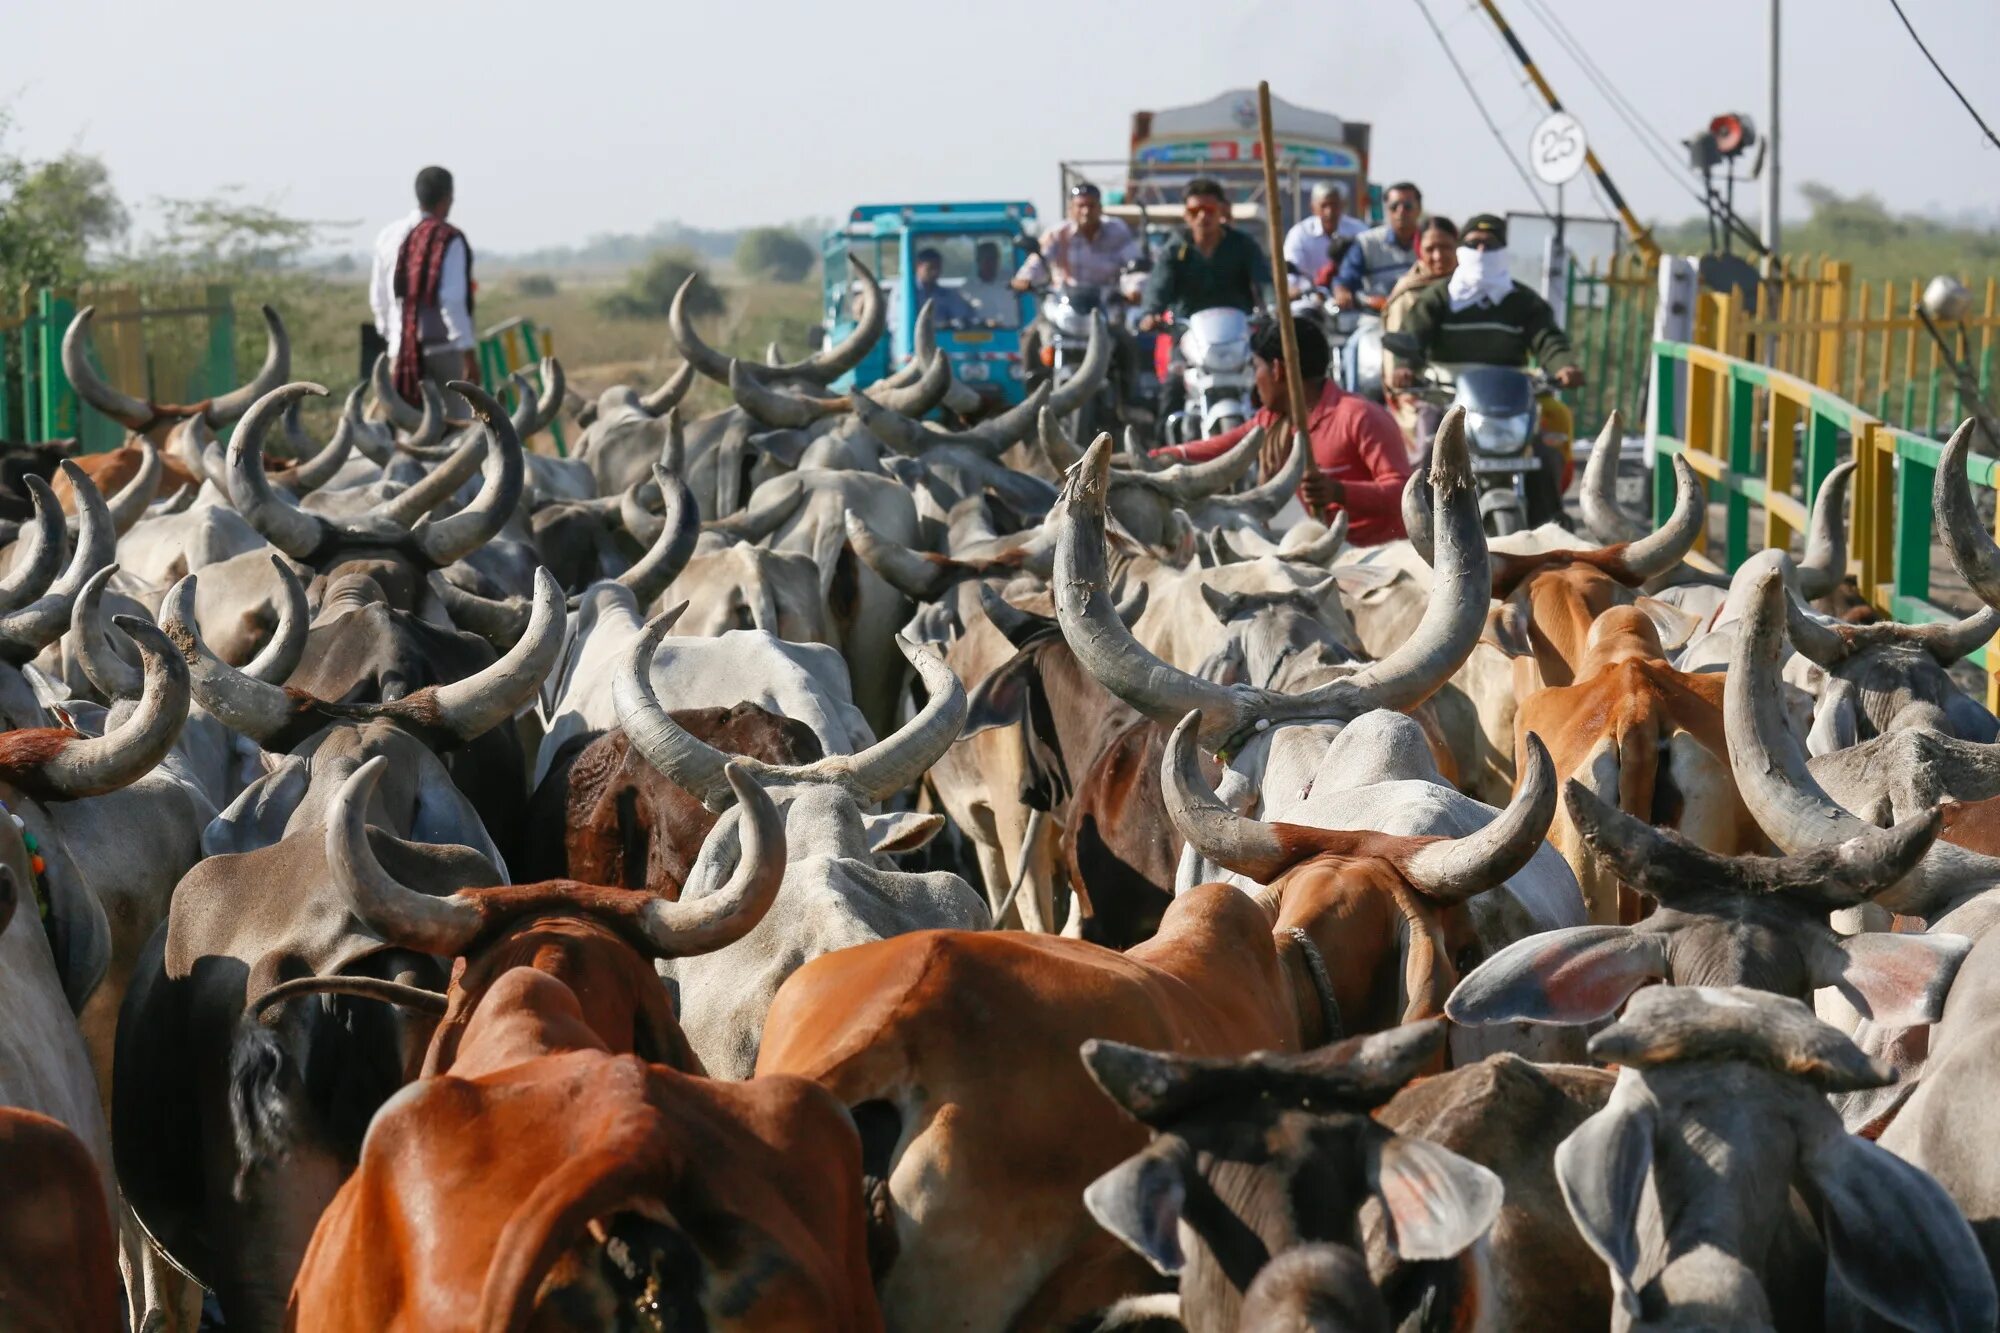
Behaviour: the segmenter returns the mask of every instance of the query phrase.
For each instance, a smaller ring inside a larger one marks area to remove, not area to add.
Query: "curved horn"
[[[848,542],[862,562],[891,587],[918,602],[930,602],[963,577],[963,571],[952,562],[922,553],[875,534],[855,512],[845,513],[845,526]]]
[[[359,435],[356,423],[359,419],[364,386],[357,383],[349,392],[331,439],[327,445],[302,459],[287,479],[295,494],[303,496],[319,489],[332,480],[345,464]]]
[[[660,597],[684,568],[692,555],[700,533],[700,515],[695,500],[685,482],[655,462],[651,468],[652,478],[664,498],[664,512],[657,537],[637,563],[618,577],[617,581],[632,590],[636,602],[642,611]]]
[[[1556,809],[1556,785],[1553,761],[1537,734],[1526,732],[1527,766],[1507,807],[1486,826],[1471,835],[1429,843],[1403,859],[1400,867],[1408,881],[1426,896],[1441,902],[1462,902],[1503,883],[1525,867],[1543,842]]]
[[[252,380],[239,388],[211,400],[204,415],[210,426],[224,426],[239,419],[260,399],[288,381],[291,361],[289,341],[283,321],[271,305],[261,307],[269,338],[264,362]]]
[[[301,404],[296,401],[289,405],[280,420],[279,428],[282,446],[277,456],[282,460],[294,463],[317,452],[319,448],[307,433],[302,422]],[[267,457],[272,456],[267,441]]]
[[[101,607],[101,597],[106,585],[120,567],[114,563],[96,572],[84,586],[73,606],[71,625],[76,659],[90,683],[108,701],[137,697],[143,690],[142,670],[118,651],[108,636],[108,629]]]
[[[115,533],[122,535],[142,517],[156,495],[163,472],[163,461],[156,445],[142,437],[138,441],[142,456],[140,467],[128,483],[106,502]]]
[[[369,518],[383,520],[407,529],[453,497],[459,489],[487,460],[490,437],[484,430],[473,430],[466,433],[446,459],[405,489],[376,505],[369,512]]]
[[[1044,454],[1059,477],[1082,460],[1083,454],[1063,429],[1058,415],[1053,408],[1045,407],[1038,417],[1039,438]]]
[[[566,375],[559,361],[553,355],[541,359],[539,363],[541,408],[534,423],[527,435],[539,434],[547,430],[554,424],[567,397]]]
[[[1969,418],[1951,435],[1938,461],[1933,491],[1935,525],[1943,539],[1950,561],[1969,587],[1987,606],[2000,606],[2000,547],[1985,529],[1972,496],[1966,469],[1975,423]]]
[[[1207,506],[1251,514],[1268,522],[1292,499],[1303,479],[1309,445],[1303,433],[1298,433],[1283,465],[1267,480],[1242,492],[1210,495],[1202,502]],[[1255,428],[1251,433],[1255,436],[1261,428]],[[1347,511],[1343,509],[1340,516],[1344,518]],[[1345,529],[1343,525],[1341,533],[1344,539]]]
[[[1649,526],[1623,511],[1616,498],[1616,480],[1623,439],[1623,413],[1614,409],[1607,419],[1586,461],[1578,494],[1583,523],[1588,534],[1604,545],[1643,540],[1650,532]]]
[[[1331,564],[1340,551],[1348,534],[1349,512],[1343,508],[1335,516],[1322,535],[1291,548],[1281,546],[1273,553],[1282,560],[1325,567]]]
[[[427,581],[431,592],[444,607],[454,626],[479,636],[496,645],[513,645],[525,633],[532,611],[528,599],[514,597],[503,600],[490,599],[465,590],[445,577],[443,571],[432,570]]]
[[[286,560],[274,552],[270,561],[279,579],[281,596],[277,609],[277,622],[265,644],[242,669],[242,673],[254,680],[281,686],[294,673],[303,657],[310,629],[311,613],[304,587]]]
[[[451,516],[414,528],[412,536],[425,557],[438,567],[452,563],[496,537],[518,507],[525,479],[525,468],[521,442],[500,404],[477,385],[466,381],[452,381],[446,386],[467,399],[476,414],[486,425],[491,439],[482,488],[462,510]]]
[[[859,365],[882,334],[886,325],[886,305],[878,281],[858,257],[850,253],[848,258],[851,271],[862,280],[863,287],[856,309],[856,328],[836,345],[823,348],[801,362],[771,367],[772,377],[803,379],[826,384]]]
[[[1299,856],[1302,849],[1288,847],[1278,827],[1241,815],[1220,801],[1202,770],[1196,741],[1202,715],[1191,711],[1176,725],[1162,759],[1161,772],[1162,795],[1171,824],[1201,857],[1262,884],[1270,881]]]
[[[563,590],[546,568],[536,568],[533,609],[527,629],[517,642],[490,666],[462,680],[433,687],[430,694],[436,724],[462,741],[471,741],[506,722],[534,698],[562,648],[566,620]]]
[[[1051,394],[1048,406],[1061,417],[1079,410],[1098,390],[1108,374],[1111,360],[1111,339],[1104,314],[1101,310],[1093,313],[1091,329],[1084,358],[1071,378]]]
[[[302,510],[270,484],[263,463],[263,439],[272,421],[293,401],[308,395],[324,396],[328,391],[319,384],[303,382],[283,386],[262,397],[247,413],[232,436],[227,455],[227,482],[232,502],[245,519],[276,548],[304,562],[318,554],[331,535],[326,521]]]
[[[1811,774],[1783,715],[1783,687],[1777,669],[1783,652],[1786,592],[1780,571],[1771,570],[1754,585],[1749,608],[1739,624],[1725,681],[1724,720],[1731,768],[1744,804],[1762,829],[1783,852],[1798,856],[1875,831],[1832,799]],[[1895,912],[1929,917],[1947,909],[1970,891],[2000,883],[2000,861],[1942,842],[1935,844],[1914,873],[1895,889],[1880,895],[1880,901]]]
[[[35,600],[0,617],[0,659],[18,664],[32,659],[70,627],[73,605],[92,575],[115,560],[116,536],[104,498],[84,471],[67,458],[60,464],[72,485],[80,519],[78,536],[68,566]]]
[[[376,358],[371,374],[371,384],[375,398],[389,423],[397,430],[407,432],[418,430],[424,423],[425,413],[404,399],[394,385],[391,360],[386,352]]]
[[[458,441],[445,441],[448,425],[443,395],[434,383],[427,379],[420,382],[420,394],[423,400],[423,408],[414,431],[395,439],[395,449],[404,455],[422,460],[432,461],[452,456],[460,446]]]
[[[677,291],[669,309],[668,320],[669,331],[686,362],[702,375],[725,385],[729,383],[729,358],[709,347],[700,339],[686,310],[686,298],[695,282],[703,279],[699,273],[691,273]]]
[[[902,388],[914,383],[938,352],[935,329],[935,302],[927,298],[921,306],[914,324],[910,359],[893,374],[877,382],[890,387]]]
[[[77,312],[65,333],[61,349],[62,369],[79,398],[94,408],[135,432],[144,431],[158,415],[150,402],[123,393],[113,388],[97,374],[87,355],[85,341],[95,313],[95,306],[85,306]]]
[[[143,664],[143,682],[138,704],[128,717],[101,737],[73,739],[37,766],[37,788],[48,799],[81,799],[122,789],[151,771],[170,751],[186,718],[189,704],[189,678],[186,666],[157,627],[138,617],[118,616],[114,623],[137,644]]]
[[[940,436],[946,434],[882,405],[866,390],[857,389],[848,396],[854,413],[864,427],[884,445],[898,453],[908,456],[919,456],[933,434]]]
[[[379,938],[399,946],[444,957],[455,957],[475,938],[483,919],[473,902],[458,894],[439,897],[415,891],[397,882],[379,863],[370,844],[366,813],[377,784],[389,761],[379,754],[357,768],[341,786],[327,815],[324,852],[334,885],[354,916]]]
[[[640,408],[648,415],[657,417],[679,405],[691,386],[696,374],[696,368],[692,360],[684,360],[678,368],[656,389],[638,400]]]
[[[534,424],[540,415],[540,397],[534,385],[522,371],[515,370],[508,376],[515,388],[518,402],[509,416],[518,436],[525,440],[533,434]]]
[[[906,386],[875,385],[875,401],[888,410],[912,418],[921,419],[943,402],[952,384],[952,373],[949,357],[939,354],[932,357],[916,380]]]
[[[1428,566],[1434,567],[1434,534],[1432,528],[1431,517],[1434,501],[1427,472],[1419,469],[1412,472],[1401,494],[1400,506],[1408,537],[1417,555]]]
[[[655,896],[646,903],[638,923],[655,957],[686,957],[716,951],[742,938],[763,919],[782,885],[787,857],[786,826],[772,799],[738,763],[724,763],[722,774],[740,809],[740,849],[736,869],[723,887],[693,900],[670,901]],[[712,840],[721,835],[722,820],[707,835]]]
[[[55,577],[65,552],[66,525],[60,503],[47,483],[37,475],[29,474],[24,478],[35,513],[28,545],[21,548],[12,567],[0,581],[0,613],[11,612],[39,596]]]
[[[1702,537],[1707,521],[1706,501],[1698,476],[1684,457],[1673,455],[1676,478],[1676,500],[1674,510],[1665,524],[1648,536],[1626,544],[1622,553],[1623,563],[1635,580],[1642,582],[1664,574],[1682,561]]]
[[[1793,598],[1788,590],[1785,594],[1787,628],[1792,648],[1817,665],[1830,670],[1846,659],[1856,645],[1829,625],[1815,618]]]
[[[849,410],[845,400],[806,398],[771,389],[756,378],[741,360],[730,359],[727,383],[736,402],[753,420],[774,428],[803,428],[824,417]]]
[[[1173,465],[1147,475],[1148,483],[1185,501],[1193,501],[1228,490],[1255,465],[1264,437],[1264,428],[1252,427],[1235,446],[1215,458],[1199,463]]]
[[[1847,557],[1846,500],[1850,481],[1857,467],[1856,461],[1850,459],[1829,471],[1814,499],[1804,554],[1797,566],[1798,588],[1808,602],[1827,596],[1838,586],[1846,573]]]
[[[160,605],[160,626],[187,666],[191,691],[204,710],[225,726],[260,744],[275,738],[291,721],[306,701],[295,698],[277,685],[246,675],[218,659],[201,639],[195,613],[197,575],[187,575],[177,582]]]

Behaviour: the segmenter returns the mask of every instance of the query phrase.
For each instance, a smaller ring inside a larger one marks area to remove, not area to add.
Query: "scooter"
[[[1423,369],[1423,386],[1416,391],[1433,404],[1464,407],[1466,433],[1483,525],[1489,536],[1504,536],[1560,518],[1560,502],[1554,512],[1546,512],[1547,501],[1531,495],[1525,481],[1529,474],[1541,471],[1544,459],[1530,447],[1539,438],[1540,396],[1548,386],[1538,373],[1512,367],[1472,364],[1446,367],[1432,364]],[[1422,361],[1422,349],[1410,334],[1383,334],[1383,344],[1392,355],[1414,366]]]
[[[1254,382],[1251,364],[1249,319],[1243,310],[1221,307],[1193,313],[1178,343],[1184,399],[1181,409],[1169,414],[1162,424],[1163,443],[1180,443],[1224,433],[1243,424],[1250,416]]]

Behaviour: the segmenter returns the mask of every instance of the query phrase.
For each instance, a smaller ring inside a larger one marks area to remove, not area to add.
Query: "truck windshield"
[[[898,293],[911,293],[919,305],[927,298],[935,303],[939,328],[1017,328],[1020,323],[1020,300],[1008,285],[1017,266],[1010,237],[999,233],[924,233],[915,237],[916,268],[907,284],[898,283]],[[928,260],[937,262],[936,287],[917,292],[918,285],[930,276]]]

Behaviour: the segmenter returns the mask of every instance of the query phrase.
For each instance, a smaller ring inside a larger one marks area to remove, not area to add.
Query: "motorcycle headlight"
[[[1466,427],[1473,447],[1481,453],[1503,456],[1518,453],[1526,441],[1532,419],[1531,414],[1516,414],[1492,416],[1468,411],[1466,418]]]

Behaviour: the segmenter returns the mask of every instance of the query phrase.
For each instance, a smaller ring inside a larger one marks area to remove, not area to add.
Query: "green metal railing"
[[[1575,411],[1577,435],[1594,436],[1614,408],[1623,411],[1627,421],[1639,421],[1646,401],[1657,287],[1656,269],[1647,265],[1641,255],[1623,255],[1601,271],[1596,260],[1583,270],[1571,263],[1564,285],[1565,326],[1586,375],[1585,386],[1563,395]]]
[[[481,335],[478,348],[482,387],[512,408],[515,395],[509,376],[516,371],[532,373],[542,357],[553,355],[554,336],[551,330],[540,329],[526,316],[517,316],[487,330]],[[566,442],[561,422],[558,418],[548,427],[559,457],[567,457]]]
[[[1653,510],[1656,525],[1672,511],[1674,486],[1665,458],[1681,454],[1722,498],[1724,517],[1720,570],[1733,572],[1754,550],[1787,547],[1805,532],[1810,506],[1824,480],[1844,455],[1858,460],[1851,498],[1850,567],[1865,597],[1886,615],[1911,624],[1960,618],[1930,601],[1934,540],[1932,493],[1942,446],[1937,440],[1897,427],[1796,376],[1693,344],[1660,340],[1652,343],[1653,379],[1660,385],[1648,434],[1654,462]],[[1973,486],[1996,490],[1995,460],[1975,455],[1966,464]],[[1989,646],[1970,658],[1989,672],[1989,703],[2000,698],[1999,657]],[[1753,531],[1751,508],[1763,509],[1762,532]]]

